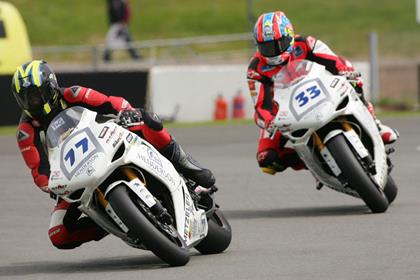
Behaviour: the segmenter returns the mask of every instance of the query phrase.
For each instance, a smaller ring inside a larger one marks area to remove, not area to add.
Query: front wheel
[[[200,253],[205,254],[215,254],[223,252],[230,244],[232,236],[232,232],[231,227],[224,215],[220,209],[216,209],[212,216],[208,220],[208,232],[205,238],[197,245],[195,247]]]
[[[172,266],[181,266],[186,264],[190,259],[189,251],[184,241],[173,226],[163,225],[158,222],[154,224],[146,217],[147,213],[143,213],[134,201],[130,195],[130,192],[124,184],[122,184],[112,189],[109,195],[109,202],[112,208],[129,230],[128,236],[141,239],[142,243],[157,256]]]
[[[387,198],[380,188],[379,189],[364,169],[351,149],[343,135],[339,134],[327,142],[328,149],[332,155],[348,183],[350,187],[357,191],[360,196],[373,213],[381,213],[386,211],[389,204]]]

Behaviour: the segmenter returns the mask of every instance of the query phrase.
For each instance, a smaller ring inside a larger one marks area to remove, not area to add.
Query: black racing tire
[[[327,144],[328,149],[342,172],[350,187],[356,190],[359,195],[373,213],[381,213],[386,211],[389,204],[387,198],[380,188],[378,188],[371,178],[366,172],[348,144],[345,138],[341,133],[328,141]]]
[[[227,249],[231,242],[232,236],[232,230],[230,225],[221,210],[216,209],[212,216],[208,220],[208,232],[205,238],[198,244],[195,247],[200,253],[205,254],[217,254],[222,252]]]
[[[178,244],[171,240],[153,225],[140,209],[138,208],[129,195],[129,191],[125,185],[121,184],[111,190],[108,196],[110,205],[117,215],[127,227],[129,230],[128,235],[134,237],[139,237],[145,246],[157,256],[167,263],[172,266],[182,266],[189,262],[190,256],[189,251],[183,239],[175,230],[176,239]]]
[[[388,179],[386,184],[384,188],[384,192],[388,200],[388,203],[391,204],[395,199],[398,193],[398,188],[395,182],[391,176],[389,175],[388,174]]]

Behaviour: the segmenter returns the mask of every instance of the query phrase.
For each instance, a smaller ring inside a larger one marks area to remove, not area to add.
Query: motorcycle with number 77
[[[371,211],[375,213],[385,212],[397,195],[397,187],[390,174],[393,167],[389,158],[389,153],[393,152],[392,148],[386,149],[373,116],[369,112],[352,86],[345,77],[334,75],[326,70],[324,66],[307,60],[296,60],[285,65],[274,78],[274,101],[281,105],[273,121],[275,131],[281,131],[287,142],[285,146],[294,149],[300,158],[318,182],[317,188],[320,189],[325,186],[340,192],[362,199]]]
[[[117,236],[132,247],[149,250],[169,264],[175,266],[185,265],[190,259],[189,249],[194,247],[203,254],[213,254],[222,252],[229,246],[231,239],[231,227],[219,207],[214,201],[215,187],[204,189],[177,172],[171,162],[159,153],[150,143],[116,123],[114,119],[109,119],[85,108],[76,106],[64,110],[54,118],[47,130],[47,143],[51,174],[49,180],[50,191],[70,203],[79,203],[79,209],[107,232]]]

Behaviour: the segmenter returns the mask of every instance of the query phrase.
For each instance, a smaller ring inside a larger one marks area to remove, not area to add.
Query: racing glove
[[[271,135],[272,134],[276,131],[276,128],[273,122],[273,120],[269,120],[271,121],[267,121],[265,126],[265,130]]]
[[[143,120],[141,111],[138,109],[127,109],[129,110],[124,110],[119,113],[117,117],[117,123],[126,128],[134,126],[141,125]]]
[[[363,84],[364,84],[363,80],[359,71],[341,71],[340,70],[339,75],[346,77],[346,78],[355,89],[356,91],[359,95],[363,94]]]

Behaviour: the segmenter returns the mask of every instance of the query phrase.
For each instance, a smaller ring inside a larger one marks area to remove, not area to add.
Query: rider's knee
[[[282,164],[281,165],[280,159],[277,152],[275,150],[271,149],[266,149],[268,150],[264,150],[257,153],[257,159],[259,166],[264,173],[272,174],[283,171],[283,170],[287,168]]]
[[[79,242],[76,242],[69,240],[67,231],[63,225],[59,226],[57,226],[52,228],[48,230],[49,237],[52,244],[52,245],[58,249],[68,250],[69,249],[73,249],[80,246],[83,243]]]

